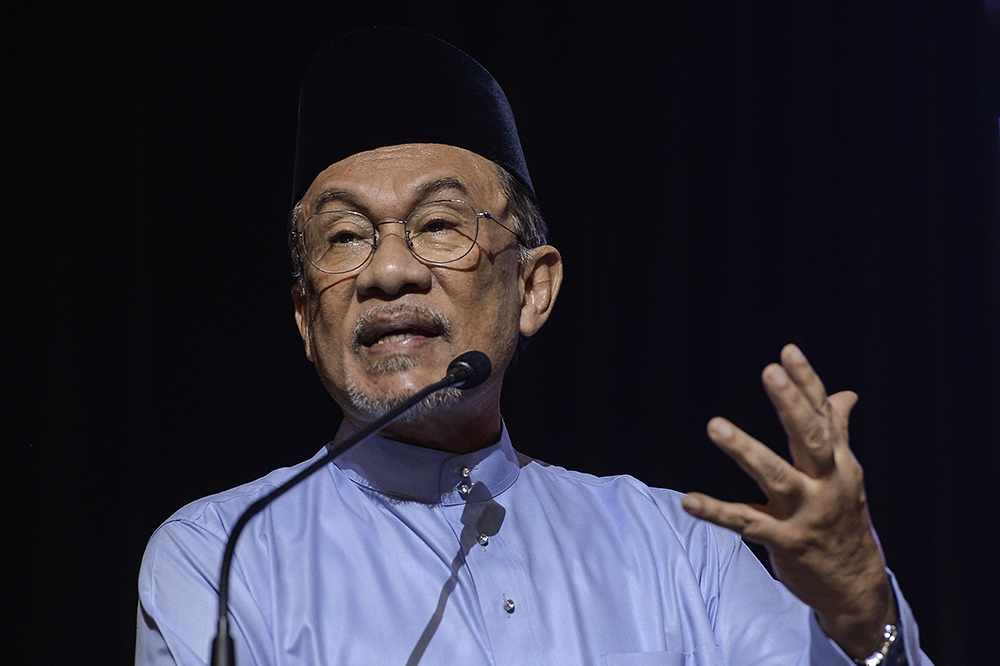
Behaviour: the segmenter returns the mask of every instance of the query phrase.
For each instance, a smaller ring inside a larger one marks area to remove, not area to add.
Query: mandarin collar
[[[403,443],[377,436],[372,436],[353,447],[336,459],[333,463],[356,484],[393,498],[430,504],[456,505],[471,501],[480,501],[499,495],[512,485],[518,474],[520,465],[516,454],[512,447],[506,427],[502,425],[501,439],[492,446],[466,454],[455,454]],[[339,442],[357,431],[345,419],[332,444]]]

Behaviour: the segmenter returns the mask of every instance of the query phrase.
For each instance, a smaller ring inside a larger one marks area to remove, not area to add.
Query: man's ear
[[[306,357],[312,362],[313,360],[311,346],[311,341],[309,329],[310,325],[309,298],[305,292],[305,288],[299,282],[292,286],[291,294],[293,299],[295,311],[295,321],[304,345]]]
[[[554,306],[563,277],[563,267],[560,253],[552,246],[544,245],[530,249],[530,258],[523,263],[521,276],[523,287],[523,294],[520,321],[520,333],[528,338],[535,334],[547,320]]]

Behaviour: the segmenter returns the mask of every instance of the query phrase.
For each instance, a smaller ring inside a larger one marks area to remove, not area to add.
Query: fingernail
[[[807,363],[806,359],[804,355],[799,348],[795,345],[789,345],[788,353],[788,357],[791,362],[798,364]]]
[[[712,434],[720,438],[729,438],[733,433],[732,426],[726,421],[720,418],[716,418],[711,421],[709,425]]]
[[[786,385],[788,381],[788,377],[784,369],[779,366],[771,366],[768,371],[768,378],[771,383],[778,387],[782,387]]]
[[[700,511],[702,507],[702,503],[700,500],[689,495],[685,495],[682,499],[682,506],[688,511],[694,513]]]

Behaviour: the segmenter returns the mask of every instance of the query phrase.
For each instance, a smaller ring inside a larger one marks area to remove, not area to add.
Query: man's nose
[[[406,238],[403,224],[394,222],[385,222],[380,225],[380,237],[377,246],[369,260],[358,273],[356,280],[356,288],[359,294],[367,296],[396,296],[403,293],[425,291],[431,287],[431,272],[426,264],[417,259],[410,249]]]

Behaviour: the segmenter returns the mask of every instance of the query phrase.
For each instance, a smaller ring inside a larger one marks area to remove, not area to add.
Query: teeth
[[[375,344],[382,344],[393,343],[398,342],[414,336],[410,333],[396,333],[394,334],[390,334],[382,337],[377,340]]]

